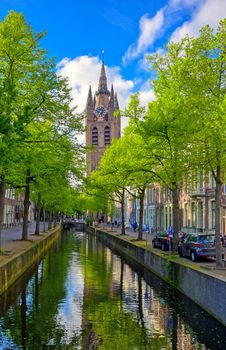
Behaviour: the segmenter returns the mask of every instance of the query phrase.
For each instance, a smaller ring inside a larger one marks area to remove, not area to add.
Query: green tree
[[[184,92],[190,73],[190,67],[187,60],[185,48],[190,42],[189,38],[185,38],[181,42],[176,44],[170,43],[167,47],[166,55],[161,56],[157,54],[149,57],[148,59],[157,78],[153,82],[153,84],[156,100],[149,104],[146,115],[140,115],[139,108],[139,97],[136,95],[132,97],[130,109],[127,114],[130,118],[130,122],[135,129],[135,131],[142,136],[149,153],[145,170],[153,175],[153,180],[157,182],[163,187],[170,189],[172,193],[174,242],[173,247],[174,251],[177,251],[178,243],[178,234],[180,226],[180,220],[179,203],[182,180],[189,168],[189,161],[190,147],[189,142],[191,113],[189,100]]]
[[[206,26],[201,29],[198,37],[192,40],[192,46],[190,49],[190,62],[192,62],[192,68],[190,72],[190,78],[187,87],[188,96],[190,100],[191,110],[194,116],[193,121],[193,132],[192,143],[194,158],[198,168],[208,174],[210,172],[214,178],[216,183],[215,192],[215,199],[216,205],[215,214],[215,223],[217,254],[216,261],[218,266],[222,266],[222,256],[220,232],[220,211],[223,186],[225,180],[226,160],[226,140],[225,136],[226,114],[226,99],[225,97],[226,89],[226,19],[220,22],[216,31],[210,28],[210,26]]]
[[[22,14],[11,11],[0,25],[0,93],[1,97],[0,106],[0,136],[1,140],[0,149],[0,175],[1,179],[0,190],[0,228],[2,223],[5,188],[8,181],[8,177],[11,177],[11,168],[19,149],[33,143],[35,144],[49,142],[48,137],[50,128],[55,135],[51,141],[55,142],[64,135],[71,136],[82,130],[81,120],[81,116],[75,114],[75,110],[70,107],[71,100],[70,93],[66,80],[56,75],[54,60],[48,59],[47,52],[41,49],[40,44],[40,40],[44,37],[45,33],[34,34],[31,27],[26,23]],[[29,190],[29,184],[31,177],[29,166],[26,170],[27,177],[24,183],[26,190],[26,198],[28,198]],[[43,128],[39,127],[44,123],[48,123],[47,133],[43,133]],[[25,209],[25,217],[28,210],[28,203],[26,200]],[[9,153],[16,156],[9,160]],[[34,129],[36,129],[34,140]],[[40,129],[40,134],[36,131]],[[22,178],[19,182],[23,182]]]
[[[113,140],[112,146],[107,147],[100,161],[99,168],[91,173],[89,181],[89,185],[86,190],[89,194],[91,193],[108,203],[107,211],[112,213],[112,205],[110,203],[117,203],[120,205],[121,209],[122,228],[121,233],[125,235],[125,220],[124,216],[125,194],[126,179],[123,178],[117,170],[123,162],[123,155],[120,151],[119,145],[122,139]],[[93,188],[92,192],[90,192],[90,188]]]

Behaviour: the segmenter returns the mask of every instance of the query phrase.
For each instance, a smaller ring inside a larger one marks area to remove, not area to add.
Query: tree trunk
[[[179,234],[178,236],[179,230],[180,213],[179,208],[179,199],[180,191],[176,183],[173,183],[172,195],[173,211],[173,224],[172,222],[173,230],[173,245],[172,250],[173,252],[177,252],[178,251],[179,239]]]
[[[4,205],[5,195],[6,187],[6,183],[3,177],[2,178],[0,184],[0,250],[1,252],[2,240],[2,236],[1,238],[2,232],[2,227],[4,216]]]
[[[121,234],[124,235],[125,235],[125,223],[124,208],[124,192],[123,190],[121,201],[121,211],[122,223]]]
[[[139,199],[140,203],[139,220],[138,236],[138,240],[142,240],[143,238],[143,221],[144,205],[145,190],[145,186],[144,189],[143,187],[140,193]]]
[[[54,225],[54,229],[57,225],[57,215],[55,211],[53,215],[54,220],[53,227]]]
[[[48,226],[48,230],[52,229],[52,211],[50,211],[49,214],[49,219]]]
[[[220,234],[220,211],[221,203],[222,189],[223,183],[221,180],[221,168],[218,164],[216,171],[216,179],[215,198],[216,205],[215,212],[215,226],[216,238],[215,236],[216,244],[216,266],[218,267],[222,267],[222,246]]]
[[[45,222],[46,220],[45,209],[43,206],[43,232],[45,232],[46,228]]]
[[[36,222],[35,235],[39,235],[40,233],[40,220],[41,204],[41,194],[39,191],[38,196],[36,208]]]
[[[24,208],[23,223],[22,240],[28,240],[28,218],[29,214],[30,198],[30,173],[29,170],[26,179],[25,193],[24,202]]]

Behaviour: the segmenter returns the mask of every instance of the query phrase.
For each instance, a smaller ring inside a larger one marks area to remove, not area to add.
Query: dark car
[[[188,233],[181,243],[180,244],[178,250],[180,256],[183,257],[183,256],[190,257],[192,261],[197,261],[199,257],[200,258],[202,257],[207,258],[212,257],[216,258],[215,236],[214,234],[200,233]]]
[[[152,244],[153,248],[159,248],[164,251],[169,251],[169,247],[171,243],[171,249],[172,247],[172,239],[167,232],[158,232],[154,238],[153,237]]]
[[[221,240],[223,248],[224,247],[226,247],[226,236],[221,236]]]

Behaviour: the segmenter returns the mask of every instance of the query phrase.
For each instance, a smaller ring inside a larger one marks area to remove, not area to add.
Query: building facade
[[[102,61],[98,89],[94,95],[94,97],[90,85],[85,112],[86,114],[86,147],[91,150],[86,156],[87,172],[88,175],[95,169],[97,168],[101,157],[103,154],[106,147],[111,144],[112,140],[120,138],[121,134],[121,119],[119,115],[115,117],[114,112],[119,111],[119,107],[117,95],[114,91],[113,84],[111,87],[111,91],[108,90],[104,61]]]
[[[2,224],[2,228],[9,228],[17,225],[22,224],[23,220],[24,204],[24,195],[20,194],[15,191],[15,189],[9,188],[7,188],[5,193],[4,204],[3,220]],[[29,208],[28,222],[33,222],[34,220],[34,216],[35,210],[34,205],[31,201]]]
[[[184,232],[204,232],[215,233],[215,180],[211,174],[204,175],[201,173],[197,173],[190,181],[182,183],[180,194],[180,230]],[[173,216],[172,195],[170,190],[155,183],[149,185],[146,191],[144,205],[144,225],[148,225],[152,231],[156,232],[161,231],[167,231],[171,225],[173,227]],[[226,184],[223,188],[221,200],[220,217],[220,231],[222,235],[226,236]],[[131,197],[132,202],[126,210],[129,215],[130,221],[131,223],[135,222],[139,223],[139,200]],[[133,209],[131,212],[131,205]]]

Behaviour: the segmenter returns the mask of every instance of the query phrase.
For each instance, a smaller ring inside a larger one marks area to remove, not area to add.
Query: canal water
[[[96,238],[83,233],[65,232],[57,243],[40,263],[15,284],[0,300],[0,349],[74,349],[93,350],[97,349],[112,350],[135,350],[139,349],[168,350],[178,350],[209,349],[213,350],[226,349],[226,328],[222,326],[194,304],[175,290],[164,283],[154,275],[130,261],[120,257]]]

